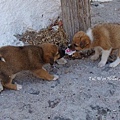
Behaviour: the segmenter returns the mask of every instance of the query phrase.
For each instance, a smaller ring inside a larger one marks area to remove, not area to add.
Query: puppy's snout
[[[65,55],[65,50],[61,49],[59,49],[60,58],[64,57]]]

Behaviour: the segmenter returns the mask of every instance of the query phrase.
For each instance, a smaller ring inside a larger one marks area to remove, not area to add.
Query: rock
[[[56,116],[56,118],[55,116],[53,120],[70,120],[72,119],[62,117]]]
[[[50,100],[48,101],[49,107],[53,108],[57,106],[60,102],[60,99],[58,98],[54,100]]]

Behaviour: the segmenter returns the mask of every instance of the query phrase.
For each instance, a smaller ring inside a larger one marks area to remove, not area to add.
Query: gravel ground
[[[0,120],[120,120],[120,65],[115,68],[108,68],[109,62],[105,67],[101,68],[97,67],[99,60],[93,62],[88,58],[77,60],[79,59],[74,60],[66,60],[69,62],[65,65],[61,65],[55,64],[53,69],[49,65],[45,66],[47,70],[60,76],[59,80],[50,82],[41,80],[35,77],[28,72],[24,72],[20,74],[20,75],[16,77],[15,82],[22,85],[23,89],[19,91],[7,90],[6,88],[0,95]],[[114,2],[104,2],[106,3],[93,2],[91,6],[92,12],[92,25],[102,22],[116,22],[120,23],[120,0],[114,0]]]

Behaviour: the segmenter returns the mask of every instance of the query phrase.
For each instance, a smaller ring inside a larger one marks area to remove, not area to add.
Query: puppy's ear
[[[57,50],[58,49],[56,45],[53,44],[51,50],[52,52],[53,50],[53,56],[56,54]]]
[[[85,39],[80,41],[80,46],[82,49],[86,47],[87,47],[87,44],[88,46],[90,42],[89,39]]]

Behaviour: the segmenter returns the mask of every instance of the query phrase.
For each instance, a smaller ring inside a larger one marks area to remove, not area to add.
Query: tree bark
[[[85,31],[91,26],[91,22],[90,7],[90,0],[61,0],[62,16],[64,30],[65,30],[70,40],[71,41],[73,37],[73,35],[77,32],[81,30]]]

